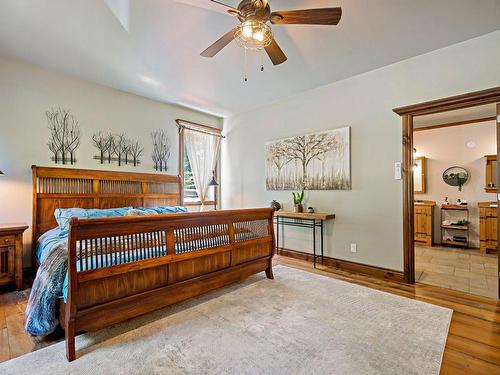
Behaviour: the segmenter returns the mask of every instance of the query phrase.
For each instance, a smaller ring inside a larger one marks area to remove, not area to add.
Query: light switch
[[[401,162],[395,162],[394,169],[394,179],[397,180],[401,180],[402,178]]]

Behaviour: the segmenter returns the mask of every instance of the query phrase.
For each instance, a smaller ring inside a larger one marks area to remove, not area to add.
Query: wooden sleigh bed
[[[65,331],[67,360],[75,360],[75,332],[96,330],[161,308],[215,289],[262,271],[272,280],[272,258],[274,251],[273,211],[269,209],[234,210],[133,217],[120,217],[96,219],[71,219],[68,244],[68,280],[67,303],[60,303],[60,323]],[[33,166],[33,248],[40,235],[57,226],[54,216],[55,208],[109,208],[127,206],[173,206],[182,204],[182,186],[179,176],[40,167]],[[110,256],[120,259],[119,264],[110,265]]]

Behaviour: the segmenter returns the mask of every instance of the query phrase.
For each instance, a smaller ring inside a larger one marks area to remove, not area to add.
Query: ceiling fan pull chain
[[[247,50],[248,49],[244,48],[244,81],[246,82],[248,81],[247,76]]]
[[[261,49],[260,52],[260,61],[261,69],[260,69],[262,73],[264,71],[263,60],[263,49]]]

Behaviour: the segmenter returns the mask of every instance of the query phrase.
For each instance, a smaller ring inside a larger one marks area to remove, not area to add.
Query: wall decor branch
[[[106,141],[108,145],[107,151],[108,153],[108,164],[110,164],[113,160],[112,161],[113,156],[115,153],[115,146],[114,135],[110,133],[109,133],[106,138]]]
[[[47,111],[45,113],[48,123],[50,134],[49,140],[47,144],[49,149],[53,155],[51,158],[56,164],[76,164],[76,151],[80,145],[80,131],[78,122],[74,116],[70,113],[70,110],[59,108],[57,110]]]
[[[114,141],[114,148],[116,157],[118,162],[118,166],[121,166],[122,160],[126,152],[127,145],[127,141],[123,133],[115,136]]]
[[[117,162],[119,166],[132,164],[134,167],[140,164],[139,158],[143,153],[144,149],[141,145],[139,141],[134,141],[127,138],[124,133],[117,134],[97,132],[92,135],[92,143],[99,151],[99,155],[95,155],[94,159],[99,160],[101,164],[108,163]]]
[[[170,157],[170,148],[171,150],[169,139],[167,132],[163,129],[159,129],[151,133],[153,144],[153,149],[152,158],[155,170],[160,172],[168,170],[168,161]]]
[[[99,132],[92,135],[92,141],[94,146],[99,150],[100,154],[99,159],[101,164],[105,163],[104,162],[105,155],[108,149],[107,137],[101,132]]]
[[[139,158],[142,154],[144,150],[138,141],[137,141],[130,143],[130,153],[133,163],[134,166],[138,166],[137,165],[139,161]]]

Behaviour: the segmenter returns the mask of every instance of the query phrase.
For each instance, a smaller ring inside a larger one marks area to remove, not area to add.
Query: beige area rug
[[[203,296],[92,334],[80,335],[77,340],[78,359],[71,363],[66,362],[64,341],[37,351],[0,364],[0,374],[93,374],[357,374],[438,374],[452,314],[451,310],[367,288],[319,275],[278,265],[275,269],[275,280],[268,280],[261,273],[244,281]]]

